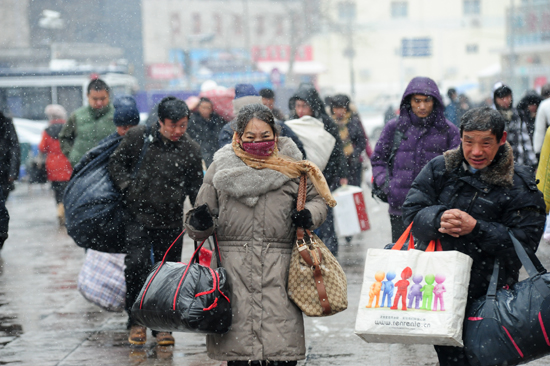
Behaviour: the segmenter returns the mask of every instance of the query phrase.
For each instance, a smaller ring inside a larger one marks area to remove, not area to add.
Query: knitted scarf
[[[306,160],[296,161],[287,156],[280,155],[277,146],[272,155],[265,157],[259,157],[248,153],[244,151],[238,141],[238,136],[236,131],[233,136],[232,146],[235,153],[247,166],[256,169],[271,169],[279,172],[290,178],[298,178],[305,173],[311,181],[320,195],[330,207],[336,206],[336,202],[331,193],[325,178],[319,168],[313,163]]]
[[[348,157],[352,155],[354,150],[353,151],[353,146],[350,135],[349,136],[348,124],[352,116],[352,113],[348,111],[344,116],[342,120],[337,119],[336,115],[333,115],[333,118],[337,123],[339,130],[339,134],[343,144],[343,148],[344,154]]]

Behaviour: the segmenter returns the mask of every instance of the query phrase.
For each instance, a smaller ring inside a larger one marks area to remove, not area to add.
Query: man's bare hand
[[[463,236],[471,233],[475,227],[477,221],[472,216],[465,212],[457,209],[452,209],[444,212],[441,218],[439,232],[455,237]]]

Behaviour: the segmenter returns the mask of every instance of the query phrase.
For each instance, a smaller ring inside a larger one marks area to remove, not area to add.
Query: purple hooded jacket
[[[386,177],[386,168],[392,148],[394,133],[398,129],[404,133],[403,138],[396,152],[387,193],[389,206],[389,213],[393,215],[402,215],[401,208],[413,181],[427,163],[432,159],[446,151],[457,147],[460,143],[460,134],[458,128],[443,116],[445,108],[440,95],[438,87],[434,81],[426,77],[416,77],[408,84],[400,104],[400,116],[389,121],[384,128],[377,143],[371,159],[373,170],[373,179],[378,186],[383,187]],[[434,97],[434,105],[432,113],[427,118],[420,118],[413,113],[410,106],[410,97],[414,94],[420,94]]]

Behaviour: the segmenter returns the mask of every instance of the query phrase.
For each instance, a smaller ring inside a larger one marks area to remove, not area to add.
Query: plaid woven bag
[[[291,257],[287,289],[289,298],[300,308],[305,315],[312,317],[317,317],[333,315],[346,309],[348,305],[347,296],[347,280],[344,272],[339,263],[322,241],[314,234],[302,228],[297,228],[296,242]],[[305,205],[307,189],[306,183],[307,177],[302,175],[300,183],[297,206],[299,211],[304,209]]]
[[[86,253],[86,257],[82,268],[79,274],[77,287],[80,292],[87,300],[108,311],[117,312],[123,311],[125,307],[126,285],[124,274],[124,262],[125,254],[118,254],[106,253],[88,249]]]

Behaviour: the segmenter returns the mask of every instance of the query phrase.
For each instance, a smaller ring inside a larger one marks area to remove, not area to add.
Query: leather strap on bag
[[[312,233],[308,230],[304,230],[304,228],[298,227],[297,230],[297,240],[298,252],[305,262],[309,265],[313,272],[314,280],[317,290],[321,306],[325,315],[330,315],[332,311],[324,282],[320,265],[322,261],[322,257],[321,252],[318,248],[310,249],[308,244],[304,241],[305,232],[309,237],[310,243],[314,243]],[[306,200],[307,190],[307,175],[301,174],[297,203],[297,210],[300,211],[304,209]]]

